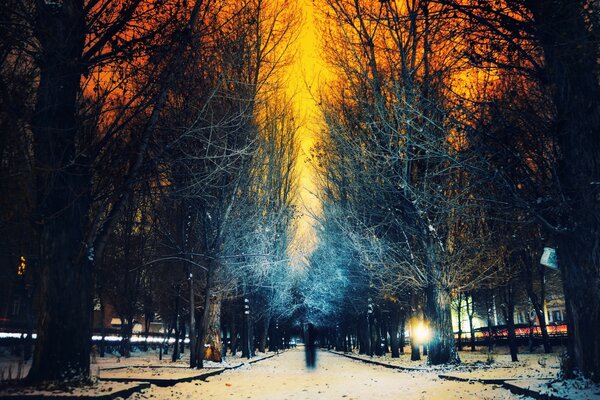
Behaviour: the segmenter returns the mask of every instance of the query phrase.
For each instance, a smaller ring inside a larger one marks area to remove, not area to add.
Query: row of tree
[[[298,21],[293,5],[286,1],[249,0],[244,2],[157,0],[9,0],[0,4],[0,105],[2,221],[1,229],[2,265],[12,273],[20,256],[25,256],[35,295],[38,320],[33,362],[28,378],[29,382],[84,380],[89,379],[93,306],[98,305],[103,315],[107,304],[112,305],[121,319],[125,355],[135,316],[144,314],[148,323],[157,313],[177,338],[187,329],[191,342],[190,367],[202,366],[203,358],[220,358],[222,303],[233,304],[245,297],[252,300],[253,320],[268,328],[272,319],[291,313],[287,252],[296,216],[295,195],[296,124],[280,87]]]
[[[353,314],[369,330],[369,297],[383,310],[403,307],[409,317],[424,315],[432,330],[428,359],[431,364],[458,362],[451,318],[451,302],[480,290],[493,290],[502,295],[507,323],[512,324],[518,283],[526,291],[543,328],[546,324],[543,311],[545,270],[538,264],[543,246],[556,248],[563,282],[569,331],[567,375],[576,370],[595,380],[600,379],[600,316],[599,209],[600,91],[598,3],[593,1],[492,1],[414,0],[388,1],[326,0],[321,3],[322,34],[326,38],[324,51],[336,78],[319,94],[326,123],[321,143],[314,149],[312,161],[321,178],[323,210],[320,220],[320,245],[312,256],[310,274],[329,277],[321,283],[339,286],[353,302],[345,303],[326,289],[321,289],[333,311],[314,305],[315,314]],[[395,331],[402,316],[390,310]],[[373,335],[364,333],[366,343]]]

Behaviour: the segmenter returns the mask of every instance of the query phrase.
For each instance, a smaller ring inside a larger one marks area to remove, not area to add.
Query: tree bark
[[[457,308],[458,330],[457,346],[459,351],[463,350],[462,335],[462,308],[463,294],[459,291],[458,297]]]
[[[266,317],[265,317],[259,321],[259,332],[258,347],[258,351],[263,353],[266,351],[269,322],[270,318]]]
[[[121,356],[126,358],[130,357],[131,343],[131,337],[132,333],[133,323],[131,316],[126,317],[128,318],[121,318],[121,335],[120,352]]]
[[[453,363],[459,363],[460,361],[456,347],[452,328],[451,311],[451,295],[449,290],[440,286],[439,284],[431,284],[427,286],[426,307],[426,314],[430,323],[430,328],[431,336],[428,348],[428,364],[435,365]]]
[[[416,322],[413,317],[412,319],[411,317],[410,328],[411,337],[410,335],[411,358],[411,361],[417,361],[421,360],[420,349],[420,347],[415,336],[416,328]]]
[[[508,333],[508,343],[510,351],[511,357],[512,362],[518,362],[518,348],[516,340],[515,326],[514,321],[514,312],[513,289],[511,284],[508,284],[503,290],[504,300],[501,308],[505,319]]]
[[[475,335],[473,322],[475,310],[474,307],[474,302],[473,295],[471,295],[466,297],[466,310],[469,322],[470,336],[470,343],[471,351],[475,351]],[[469,298],[470,296],[471,301],[469,307]]]
[[[189,333],[190,341],[190,368],[196,368],[198,359],[197,352],[198,349],[197,344],[196,326],[195,313],[195,297],[194,284],[193,273],[190,267],[189,278],[189,285],[190,319],[190,335]]]
[[[179,357],[179,301],[179,289],[175,299],[175,308],[173,318],[173,328],[175,331],[174,336],[175,342],[174,340],[174,345],[172,357],[172,362],[178,361]]]
[[[406,315],[407,314],[403,313],[401,318],[400,325],[399,329],[400,329],[399,351],[400,354],[404,354],[404,349],[406,340],[405,333],[406,319]]]
[[[600,228],[600,184],[600,129],[600,84],[598,80],[597,61],[599,57],[597,43],[590,39],[592,34],[589,13],[598,11],[595,4],[571,0],[539,0],[528,3],[533,13],[544,53],[549,81],[552,87],[557,116],[558,140],[561,155],[558,169],[563,198],[561,209],[560,229],[557,237],[559,262],[562,275],[567,312],[568,334],[568,361],[565,365],[565,373],[571,377],[574,370],[579,370],[583,375],[600,382],[600,335],[589,333],[600,331]]]
[[[235,356],[238,350],[238,334],[236,314],[236,313],[234,308],[231,312],[230,327],[230,336],[231,340],[230,349],[231,355]]]
[[[538,270],[540,289],[540,295],[538,296],[534,289],[534,276],[533,271],[535,269],[532,256],[524,251],[519,255],[523,264],[525,276],[526,290],[539,322],[540,329],[542,334],[542,341],[545,353],[548,354],[552,352],[547,329],[546,317],[544,312],[545,292],[545,274],[544,270],[545,266],[540,265]]]
[[[399,358],[400,354],[399,349],[399,343],[398,332],[400,324],[400,310],[398,304],[390,303],[390,317],[389,332],[390,336],[391,358]]]
[[[488,338],[487,342],[488,346],[488,353],[492,353],[494,350],[495,338],[492,321],[492,311],[493,297],[490,302],[490,291],[487,291],[485,299],[486,311],[487,322]]]
[[[203,351],[203,356],[204,360],[218,362],[222,362],[221,353],[222,348],[221,331],[221,297],[214,290],[209,288],[206,292],[208,298],[205,303],[206,305],[202,323],[203,329],[202,339],[200,343],[204,346]]]
[[[86,219],[90,204],[89,185],[89,162],[77,154],[77,97],[79,93],[82,69],[80,63],[85,39],[85,18],[82,1],[66,0],[56,5],[50,2],[37,2],[35,31],[41,47],[40,77],[33,124],[37,198],[37,220],[40,232],[39,255],[40,274],[39,278],[37,338],[32,366],[27,379],[34,384],[44,381],[88,381],[90,374],[90,352],[93,275],[91,263],[84,247]]]
[[[243,315],[242,316],[243,321],[242,322],[241,343],[241,349],[242,357],[249,359],[251,358],[251,346],[250,329],[249,322],[250,318],[249,313],[251,311],[242,308]],[[246,304],[250,303],[243,303],[244,308]],[[248,311],[248,313],[245,312]]]

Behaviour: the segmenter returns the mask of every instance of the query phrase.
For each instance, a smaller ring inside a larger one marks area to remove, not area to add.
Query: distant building
[[[559,273],[555,271],[548,271],[546,283],[546,294],[545,311],[546,321],[548,325],[560,325],[566,323],[566,311],[561,279]],[[502,304],[500,298],[491,291],[483,295],[479,292],[475,294],[474,307],[473,328],[477,330],[488,326],[488,311],[492,326],[507,325],[501,309]],[[539,321],[526,293],[525,289],[517,282],[515,285],[515,295],[512,300],[515,301],[514,324],[530,324],[530,317],[533,321],[534,326],[539,326]],[[465,338],[469,336],[470,330],[466,304],[463,299],[462,303],[459,322],[458,303],[455,298],[452,309],[453,330],[456,334],[459,330],[459,323]]]

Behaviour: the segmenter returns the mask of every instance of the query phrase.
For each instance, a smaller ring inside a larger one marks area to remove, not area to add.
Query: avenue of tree
[[[0,264],[34,302],[36,340],[28,383],[89,380],[93,309],[103,317],[109,304],[121,320],[121,354],[128,356],[135,317],[144,315],[147,326],[158,315],[168,335],[176,339],[171,357],[178,358],[187,332],[192,369],[240,349],[244,356],[286,344],[292,326],[309,322],[319,327],[322,342],[347,350],[356,343],[360,352],[399,355],[404,346],[404,327],[415,333],[421,324],[429,325],[428,363],[458,363],[463,332],[456,343],[450,312],[466,315],[472,327],[475,314],[491,320],[492,303],[497,305],[508,327],[512,358],[518,359],[513,327],[516,302],[529,301],[541,327],[545,351],[551,351],[543,307],[549,284],[563,282],[569,334],[563,373],[600,380],[600,146],[600,4],[595,0],[460,1],[450,0],[322,0],[314,1],[324,55],[333,77],[315,93],[324,117],[322,133],[308,160],[319,181],[320,212],[315,212],[316,247],[302,269],[290,256],[298,217],[298,125],[284,87],[302,13],[291,0],[6,0],[0,6]],[[538,263],[544,246],[557,249],[560,273]],[[411,358],[419,359],[419,344],[411,334]],[[16,269],[22,256],[26,258],[26,270]]]
[[[594,1],[437,1],[407,0],[391,1],[325,0],[319,6],[324,52],[335,77],[317,94],[325,119],[323,138],[311,156],[323,187],[318,246],[310,262],[315,268],[330,267],[329,272],[316,272],[311,282],[330,276],[330,285],[346,288],[343,296],[321,302],[334,306],[341,323],[336,328],[338,347],[347,345],[348,332],[357,337],[363,352],[381,352],[389,335],[393,354],[397,355],[398,326],[408,325],[414,333],[423,322],[431,327],[428,362],[435,364],[459,362],[450,316],[452,306],[472,323],[474,312],[491,322],[491,306],[496,303],[508,328],[513,360],[518,359],[514,328],[515,303],[528,299],[542,328],[545,351],[550,351],[543,304],[547,289],[545,282],[554,273],[538,263],[544,246],[556,248],[564,290],[569,336],[564,375],[577,370],[596,380],[600,379],[600,342],[594,333],[600,328],[598,198],[600,128],[599,3]],[[320,307],[313,307],[314,318],[321,318]]]

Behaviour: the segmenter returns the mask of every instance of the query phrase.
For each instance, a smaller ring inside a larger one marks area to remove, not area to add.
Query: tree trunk
[[[189,333],[190,341],[190,368],[196,368],[197,366],[198,357],[197,353],[198,349],[197,344],[196,325],[195,314],[195,297],[194,284],[193,273],[190,269],[189,276],[189,291],[190,313],[190,335]]]
[[[529,353],[533,353],[534,349],[534,319],[529,316],[528,320],[529,324],[528,346],[528,349]]]
[[[495,339],[494,334],[492,320],[492,306],[493,298],[490,302],[490,293],[491,292],[487,291],[485,299],[486,310],[488,337],[487,343],[488,345],[488,353],[492,353],[494,350]]]
[[[473,295],[468,296],[468,294],[465,299],[466,303],[466,310],[469,322],[470,338],[470,343],[471,351],[475,351],[475,335],[473,322],[475,310],[474,307],[474,300]],[[470,306],[469,303],[469,296],[470,298]]]
[[[279,329],[279,323],[277,319],[273,319],[270,325],[271,327],[269,345],[269,351],[272,351],[277,352],[282,348],[281,343],[281,339]]]
[[[202,342],[205,346],[204,353],[204,360],[218,362],[222,362],[221,353],[222,349],[221,330],[221,297],[217,294],[211,292],[208,310],[208,314],[205,313],[206,322],[202,321],[206,328]]]
[[[365,350],[367,355],[372,356],[373,356],[373,347],[372,326],[372,319],[371,314],[367,314],[366,321],[367,321],[365,329]]]
[[[552,349],[548,332],[546,318],[544,311],[543,303],[536,302],[530,296],[536,315],[538,319],[541,332],[544,351],[547,354],[552,353]],[[536,301],[538,299],[534,297]]]
[[[94,254],[88,255],[81,244],[85,242],[85,229],[90,202],[89,197],[90,181],[87,161],[78,156],[76,145],[77,140],[76,107],[82,69],[80,63],[85,35],[85,18],[82,1],[66,0],[59,3],[37,2],[35,31],[41,47],[40,75],[33,126],[37,198],[37,221],[40,231],[39,255],[38,316],[37,337],[33,362],[27,380],[32,383],[47,381],[88,381],[90,374],[90,352],[93,275],[91,260]]]
[[[235,356],[237,352],[238,348],[238,333],[236,315],[235,309],[234,308],[231,312],[230,327],[230,338],[231,336],[230,351],[232,356]]]
[[[400,354],[399,349],[399,344],[398,331],[400,324],[400,310],[398,305],[391,303],[390,306],[390,317],[389,332],[390,336],[391,358],[399,358]]]
[[[100,316],[101,324],[100,328],[101,332],[100,353],[100,357],[105,357],[106,345],[105,339],[106,335],[105,319],[106,317],[105,301],[103,299],[102,295],[100,295]]]
[[[461,292],[459,292],[458,296],[457,311],[458,327],[458,331],[457,346],[459,351],[463,350],[462,335],[462,304],[463,296]]]
[[[130,316],[126,319],[121,317],[121,334],[120,353],[122,357],[130,358],[130,352],[131,348],[130,344],[132,332],[133,324],[132,318]]]
[[[600,231],[591,236],[587,236],[588,239],[577,239],[576,243],[565,238],[561,241],[562,251],[559,252],[563,279],[565,289],[566,313],[568,328],[568,338],[567,343],[568,361],[565,365],[567,376],[572,376],[571,374],[574,370],[578,370],[586,376],[595,381],[600,383],[600,335],[589,332],[600,332],[600,301],[598,301],[598,287],[600,287],[600,281],[597,276],[590,271],[593,267],[590,260],[583,260],[584,249],[591,253],[588,243],[582,243],[593,237],[597,240],[600,235]],[[568,268],[566,264],[572,265]]]
[[[375,355],[379,356],[383,355],[384,351],[383,344],[383,339],[381,334],[382,328],[382,321],[380,317],[378,318],[374,318],[372,328],[373,333],[372,334],[373,351]]]
[[[32,294],[30,289],[26,288],[26,319],[27,323],[26,328],[26,333],[27,335],[24,344],[23,360],[26,362],[30,360],[32,356],[33,336],[33,324],[32,301]]]
[[[526,285],[526,290],[539,322],[540,329],[542,334],[542,341],[545,353],[548,354],[552,352],[547,329],[546,317],[544,312],[545,292],[545,275],[544,270],[545,266],[540,265],[538,272],[541,289],[539,298],[534,290],[533,283],[534,278],[533,269],[534,271],[533,259],[531,255],[524,252],[521,252],[521,257],[524,267]]]
[[[269,322],[270,318],[265,317],[259,321],[259,330],[258,347],[258,351],[262,353],[266,351]]]
[[[508,334],[508,341],[511,357],[512,362],[518,362],[518,348],[516,340],[515,328],[514,319],[514,308],[513,293],[512,286],[508,285],[505,289],[505,294],[504,303],[502,309],[507,326]]]
[[[153,311],[152,313],[147,310],[144,314],[144,335],[145,339],[144,344],[144,351],[146,351],[147,352],[149,348],[148,343],[149,336],[150,332],[150,328],[153,316]]]
[[[508,313],[508,322],[507,326],[508,330],[508,338],[509,346],[511,357],[511,361],[516,362],[518,361],[518,348],[516,336],[515,332],[514,315],[514,305],[511,306],[513,311]]]
[[[404,312],[401,318],[399,329],[400,329],[399,352],[400,354],[404,354],[404,350],[406,339],[405,333],[406,319],[406,315]]]
[[[440,287],[439,284],[431,284],[427,286],[426,305],[426,314],[430,323],[430,328],[431,336],[428,348],[429,352],[427,362],[431,365],[435,365],[451,363],[459,363],[460,361],[456,348],[455,343],[452,326],[451,313],[451,295],[448,289]]]
[[[417,340],[416,335],[418,320],[414,315],[409,321],[410,337],[411,357],[411,361],[417,361],[421,360],[420,350],[420,346]]]
[[[256,354],[255,332],[254,323],[254,319],[249,317],[248,322],[248,327],[249,325],[248,334],[248,340],[250,348],[250,356],[255,358]]]
[[[185,347],[186,327],[186,322],[182,315],[179,322],[180,342],[180,347],[179,345],[180,350],[180,354],[183,355],[185,352]]]
[[[175,331],[174,336],[175,342],[174,340],[174,345],[172,357],[172,362],[178,361],[179,357],[179,301],[179,291],[178,289],[177,294],[175,301],[175,307],[173,319],[173,328]]]
[[[251,345],[249,319],[250,319],[249,314],[250,310],[243,309],[243,319],[241,337],[241,347],[242,357],[249,359],[251,358]],[[249,307],[249,303],[245,302],[243,307],[245,307],[247,303]]]
[[[554,100],[557,116],[558,140],[560,151],[558,170],[563,197],[562,212],[560,223],[561,229],[557,235],[558,255],[563,281],[567,313],[569,362],[565,363],[565,373],[571,377],[574,370],[579,370],[583,375],[596,381],[600,381],[600,335],[591,333],[600,332],[600,223],[600,184],[600,104],[600,84],[598,80],[598,51],[597,42],[589,38],[593,37],[591,13],[597,12],[597,6],[574,0],[549,0],[532,2],[531,6],[541,39],[549,80],[552,85]]]

